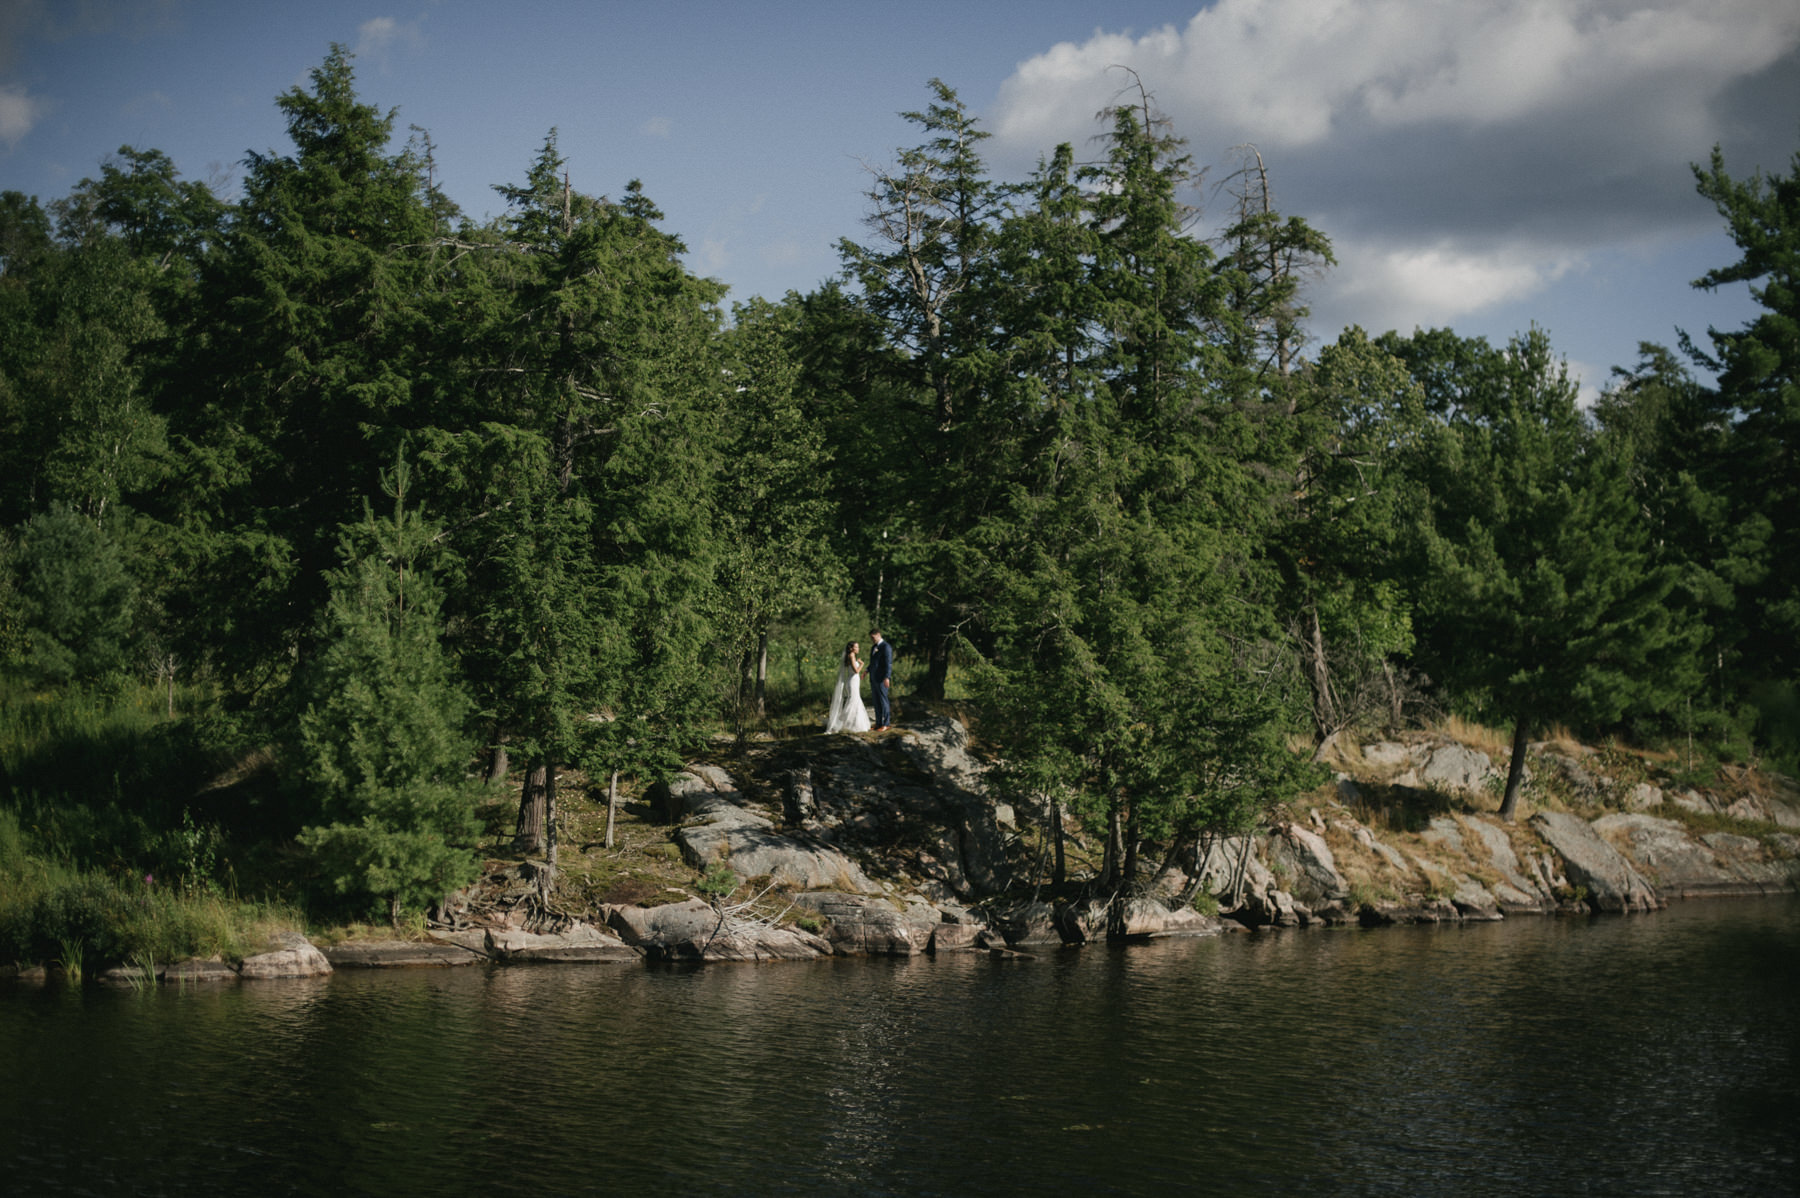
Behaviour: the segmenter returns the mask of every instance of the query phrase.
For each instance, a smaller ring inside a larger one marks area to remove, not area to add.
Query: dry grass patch
[[[1429,725],[1428,731],[1465,746],[1485,752],[1491,757],[1510,757],[1511,739],[1510,734],[1465,719],[1455,715],[1450,715]]]
[[[1590,749],[1565,724],[1555,723],[1548,728],[1541,740],[1543,745],[1571,757],[1580,758],[1586,755]]]

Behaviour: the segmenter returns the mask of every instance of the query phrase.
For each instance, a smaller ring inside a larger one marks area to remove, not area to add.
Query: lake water
[[[341,973],[328,979],[138,992],[23,988],[0,993],[0,1189],[17,1194],[482,1194],[963,1195],[1012,1194],[1771,1195],[1800,1193],[1800,898],[1687,903],[1649,917],[1524,918],[1493,925],[1300,932],[1047,952],[1027,960],[975,956],[685,968],[588,966]]]

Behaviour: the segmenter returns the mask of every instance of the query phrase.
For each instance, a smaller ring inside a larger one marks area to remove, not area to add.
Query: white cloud
[[[1022,65],[1002,87],[995,131],[999,140],[1029,142],[1035,155],[1059,140],[1086,136],[1094,113],[1112,101],[1127,79],[1112,66],[1133,68],[1196,143],[1254,141],[1266,148],[1305,146],[1348,131],[1451,124],[1471,127],[1594,111],[1625,97],[1642,104],[1640,126],[1681,124],[1728,82],[1774,63],[1800,39],[1800,7],[1787,0],[1501,0],[1489,3],[1446,3],[1442,0],[1222,0],[1179,31],[1168,26],[1139,37],[1099,33],[1083,44],[1063,43]]]
[[[1187,22],[1135,36],[1098,31],[1083,43],[1063,43],[1020,65],[1004,84],[989,120],[996,174],[1017,178],[1061,140],[1089,148],[1096,112],[1119,99],[1134,70],[1202,163],[1228,172],[1231,147],[1253,142],[1265,153],[1281,210],[1304,216],[1333,238],[1341,264],[1313,294],[1320,325],[1352,320],[1376,329],[1431,324],[1533,296],[1604,248],[1684,234],[1716,220],[1694,193],[1688,166],[1723,141],[1733,173],[1784,166],[1791,150],[1800,70],[1800,5],[1791,0],[1220,0]]]
[[[1492,306],[1527,299],[1578,266],[1576,256],[1535,253],[1515,245],[1483,251],[1464,247],[1449,239],[1426,246],[1339,241],[1335,248],[1339,264],[1313,291],[1313,310],[1319,324],[1330,329],[1357,322],[1374,332],[1440,325]]]
[[[31,95],[20,85],[0,85],[0,141],[10,149],[29,134],[45,111],[45,104]]]
[[[402,22],[392,17],[375,17],[358,26],[358,37],[353,52],[358,59],[384,59],[388,51],[397,46],[418,46],[422,40],[419,21]]]
[[[763,264],[771,266],[786,266],[805,261],[809,253],[808,247],[793,239],[780,239],[766,243],[759,248],[758,257]]]
[[[702,276],[715,276],[723,272],[732,263],[725,239],[713,237],[702,237],[697,248],[689,254],[689,266]]]

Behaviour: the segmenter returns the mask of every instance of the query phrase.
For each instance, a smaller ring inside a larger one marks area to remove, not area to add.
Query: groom
[[[881,631],[872,629],[870,635],[872,645],[867,674],[872,689],[875,709],[874,732],[886,731],[891,726],[891,706],[890,689],[893,652],[893,646],[884,640]]]

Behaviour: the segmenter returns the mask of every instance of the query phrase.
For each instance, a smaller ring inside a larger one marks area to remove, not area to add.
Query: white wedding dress
[[[862,700],[861,689],[862,672],[852,670],[848,663],[842,663],[832,697],[825,728],[826,733],[847,732],[865,732],[871,729],[870,715]]]

